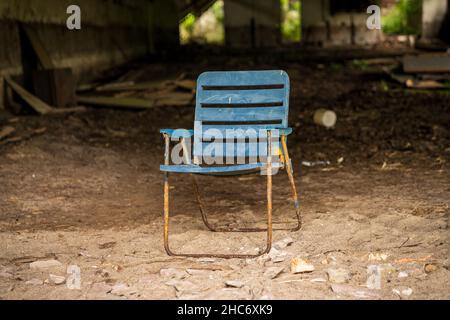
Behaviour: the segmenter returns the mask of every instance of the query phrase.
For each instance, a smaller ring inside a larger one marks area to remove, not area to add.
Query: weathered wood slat
[[[267,108],[205,108],[199,111],[197,115],[196,119],[200,121],[227,121],[234,122],[257,121],[279,120],[283,120],[286,112],[286,109],[283,107],[271,107]]]
[[[423,54],[421,55],[407,55],[403,57],[403,66],[404,72],[409,73],[445,73],[450,72],[450,54]]]

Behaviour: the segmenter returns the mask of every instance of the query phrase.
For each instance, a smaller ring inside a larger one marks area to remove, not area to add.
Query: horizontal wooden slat
[[[202,88],[204,90],[248,90],[267,89],[280,89],[284,88],[284,84],[282,83],[272,83],[274,84],[256,85],[203,85]]]
[[[228,134],[236,133],[243,133],[247,137],[255,135],[259,137],[260,135],[265,136],[267,129],[271,129],[278,128],[278,135],[287,135],[292,132],[292,128],[280,128],[280,124],[252,124],[250,125],[202,125],[201,131],[194,132],[197,136],[201,136],[204,138],[216,138],[219,133],[222,137],[226,137],[228,129]],[[276,132],[273,133],[276,134]]]
[[[204,72],[199,76],[198,81],[199,86],[207,85],[216,86],[225,86],[248,85],[265,85],[283,83],[286,87],[289,83],[289,78],[285,71],[279,70],[269,70],[267,71],[250,71],[216,72]]]
[[[199,105],[196,106],[201,108],[201,104],[206,103],[209,104],[231,104],[254,103],[275,103],[284,102],[286,95],[285,89],[270,89],[268,90],[247,90],[243,91],[231,90],[214,90],[202,91],[198,93],[197,98]]]
[[[163,171],[169,172],[188,173],[209,174],[232,173],[235,172],[243,172],[256,169],[260,170],[266,168],[266,163],[253,163],[251,164],[232,165],[226,166],[208,166],[186,165],[160,165],[160,170]],[[272,167],[275,168],[282,167],[281,163],[272,163]]]
[[[195,142],[194,147],[194,156],[223,157],[265,157],[267,154],[267,145],[265,142],[235,143],[211,142]],[[277,154],[277,151],[281,149],[281,145],[279,141],[273,141],[272,146],[273,154]]]
[[[210,108],[198,110],[197,112],[196,120],[203,121],[223,121],[238,122],[255,121],[278,120],[284,120],[286,112],[286,108],[282,107],[267,107],[262,111],[258,108],[235,108],[231,109],[227,108]]]

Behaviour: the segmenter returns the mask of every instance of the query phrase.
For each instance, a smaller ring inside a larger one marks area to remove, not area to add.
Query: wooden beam
[[[411,73],[450,73],[450,54],[423,54],[421,55],[407,55],[403,57],[403,66],[404,72]]]
[[[24,24],[22,25],[25,32],[37,56],[40,63],[44,69],[51,69],[55,67],[48,53],[48,52],[41,41],[35,29],[31,28],[31,27]]]

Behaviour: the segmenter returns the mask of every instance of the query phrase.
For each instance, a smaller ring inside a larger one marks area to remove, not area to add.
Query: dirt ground
[[[258,259],[239,260],[174,258],[166,255],[162,244],[162,174],[159,169],[163,156],[163,144],[158,128],[192,128],[194,107],[167,107],[144,111],[121,111],[104,108],[90,108],[84,113],[50,116],[15,116],[5,113],[0,116],[0,126],[9,125],[16,129],[15,135],[29,138],[0,145],[0,299],[389,299],[450,299],[449,244],[450,188],[450,95],[437,92],[410,92],[392,83],[377,70],[361,68],[352,63],[307,61],[278,63],[235,58],[215,61],[200,60],[194,63],[148,64],[144,76],[152,79],[183,71],[193,80],[201,71],[216,69],[285,69],[290,76],[292,91],[289,121],[295,132],[288,140],[301,202],[304,226],[299,232],[274,231],[274,240],[278,249]],[[265,243],[265,233],[210,233],[201,222],[189,176],[172,175],[172,247],[175,251],[196,252],[239,252],[255,253]],[[265,177],[256,175],[238,177],[199,177],[201,191],[214,222],[224,224],[263,225],[265,221]],[[274,221],[292,221],[294,212],[286,173],[280,171],[274,178]],[[313,124],[312,114],[319,107],[334,109],[338,116],[336,128],[328,130]],[[71,289],[56,275],[71,279],[66,268],[71,265],[80,267],[81,289]],[[296,256],[315,266],[313,272],[295,274],[290,272],[290,260]],[[46,268],[33,268],[31,262],[56,259],[61,264]],[[331,164],[306,167],[301,161],[329,160]],[[379,287],[369,285],[379,279]]]

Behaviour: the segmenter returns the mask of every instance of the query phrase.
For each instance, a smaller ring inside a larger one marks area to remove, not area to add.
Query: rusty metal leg
[[[233,258],[254,258],[269,252],[271,250],[272,238],[272,180],[271,171],[272,167],[271,162],[271,158],[268,161],[267,192],[267,235],[266,248],[257,254],[219,254],[197,253],[190,254],[178,253],[171,251],[169,244],[169,176],[168,172],[165,172],[164,181],[164,246],[165,250],[169,256],[192,257],[203,257],[226,258],[224,259]],[[169,165],[169,149],[170,137],[165,134],[165,164]]]
[[[170,251],[169,244],[169,173],[165,171],[164,176],[164,215],[163,213],[164,219],[164,247],[166,251],[169,256],[174,254]],[[165,147],[164,160],[165,165],[169,165],[170,140],[170,138],[166,133],[164,136],[165,143]]]
[[[286,140],[286,136],[283,135],[281,139],[282,143],[283,152],[285,160],[286,167],[286,171],[291,185],[292,193],[297,220],[297,225],[296,227],[291,229],[293,231],[297,231],[301,229],[302,223],[302,218],[299,205],[298,196],[296,189],[295,182],[293,174],[293,170],[291,160],[288,152]]]

